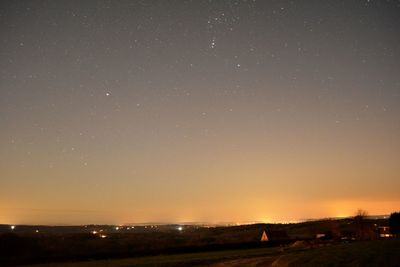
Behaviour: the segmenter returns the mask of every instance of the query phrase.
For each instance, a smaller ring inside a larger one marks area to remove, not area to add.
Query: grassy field
[[[318,267],[322,266],[327,267],[357,266],[362,267],[400,267],[400,239],[395,240],[383,240],[359,242],[348,244],[339,244],[316,248],[289,249],[277,256],[271,262],[271,256],[223,261],[211,266],[215,267],[264,266],[289,267]]]
[[[295,251],[284,255],[275,262],[276,266],[311,266],[309,267],[318,266],[336,267],[343,266],[361,266],[365,267],[372,266],[400,267],[400,239],[392,239],[390,240],[381,240],[360,242],[349,244],[334,245],[315,249],[309,249],[301,251]]]
[[[102,266],[107,267],[126,267],[130,266],[135,267],[150,267],[161,266],[165,267],[176,266],[207,266],[213,263],[241,258],[247,258],[263,256],[275,256],[279,254],[279,248],[261,248],[257,249],[251,249],[231,250],[210,252],[190,253],[170,255],[165,255],[142,257],[123,259],[100,260],[79,262],[59,263],[55,263],[32,265],[29,266],[42,267],[70,267],[74,266],[81,267],[85,266],[86,267]]]
[[[279,248],[269,248],[249,249],[233,250],[210,252],[154,256],[124,259],[105,260],[78,262],[45,264],[35,265],[37,267],[70,267],[74,266],[83,267],[101,266],[108,267],[149,267],[162,266],[166,267],[175,266],[181,267],[186,266],[208,266],[223,267],[246,266],[316,266],[385,266],[390,267],[400,266],[400,239],[393,239],[391,240],[383,240],[358,242],[347,244],[338,244],[315,248],[287,248],[283,251]]]

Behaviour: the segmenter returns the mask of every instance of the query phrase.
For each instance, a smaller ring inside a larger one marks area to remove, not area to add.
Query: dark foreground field
[[[327,266],[334,267],[349,266],[370,267],[377,266],[396,267],[400,266],[400,239],[395,240],[382,240],[358,242],[347,244],[340,244],[316,248],[289,249],[275,255],[268,255],[260,257],[241,258],[233,260],[221,262],[210,266],[217,267],[262,266],[273,266],[282,267],[286,266],[307,267]]]
[[[280,248],[276,247],[252,249],[244,249],[209,252],[190,253],[182,254],[153,256],[123,259],[90,261],[63,263],[53,263],[34,265],[37,267],[69,267],[76,266],[81,267],[85,266],[129,267],[145,267],[164,266],[168,267],[175,266],[183,267],[190,266],[203,266],[222,267],[245,266],[335,266],[385,266],[390,267],[400,266],[400,239],[391,239],[387,240],[381,240],[358,242],[343,244],[336,244],[320,247],[311,247],[305,246],[298,248]]]
[[[387,219],[369,219],[364,222],[366,236],[357,236],[360,225],[354,219],[346,219],[313,221],[290,224],[259,224],[235,226],[222,226],[216,227],[192,225],[162,225],[120,226],[104,225],[56,226],[0,225],[0,266],[99,266],[213,266],[371,266],[400,266],[400,241],[396,239],[379,240],[379,229],[388,224]],[[264,230],[268,234],[269,242],[259,241]],[[363,237],[374,241],[354,241]],[[315,237],[322,234],[323,238]]]

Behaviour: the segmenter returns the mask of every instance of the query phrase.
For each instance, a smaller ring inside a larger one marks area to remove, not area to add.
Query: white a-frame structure
[[[259,241],[264,242],[269,241],[269,239],[265,231],[263,231],[261,238],[261,240]]]

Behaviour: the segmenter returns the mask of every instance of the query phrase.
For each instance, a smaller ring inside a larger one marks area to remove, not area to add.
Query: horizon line
[[[267,221],[242,221],[236,222],[232,221],[210,222],[185,221],[181,222],[139,222],[121,223],[123,224],[115,223],[94,223],[72,224],[59,223],[51,224],[44,224],[12,223],[0,223],[0,225],[5,225],[12,226],[10,225],[21,226],[39,226],[58,227],[70,227],[85,226],[94,225],[125,226],[147,226],[151,225],[155,226],[166,225],[186,225],[209,226],[241,226],[245,225],[266,224],[281,224],[300,223],[316,221],[327,220],[335,220],[346,219],[354,217],[355,215],[350,216],[343,216],[329,217],[313,218],[294,220]],[[364,217],[371,219],[387,219],[391,214],[382,214],[380,215],[368,215]]]

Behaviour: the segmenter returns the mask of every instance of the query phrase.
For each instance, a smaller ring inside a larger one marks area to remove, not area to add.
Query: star
[[[210,47],[211,49],[215,48],[216,44],[216,40],[214,36],[211,41]]]

